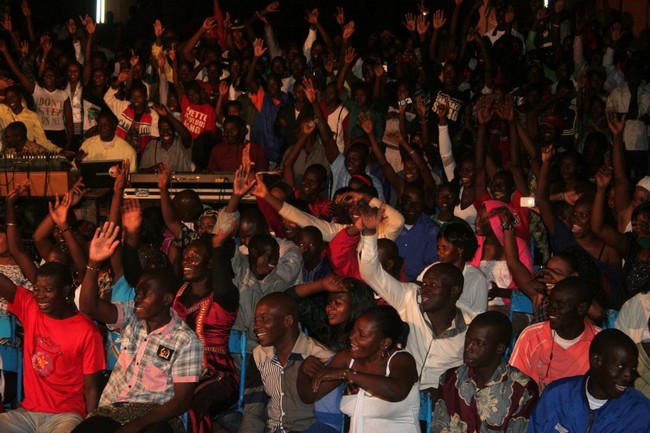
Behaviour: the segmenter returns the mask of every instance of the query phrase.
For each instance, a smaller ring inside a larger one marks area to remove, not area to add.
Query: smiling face
[[[113,120],[113,117],[107,114],[105,115],[100,115],[97,121],[97,127],[99,134],[101,140],[107,142],[112,141],[115,135],[116,125]]]
[[[455,245],[449,242],[442,234],[438,236],[437,245],[438,257],[440,262],[445,263],[450,263],[454,265],[459,267],[462,262],[462,258],[463,250],[461,247]]]
[[[502,172],[498,172],[492,179],[488,188],[490,195],[493,199],[509,203],[515,190],[514,186],[510,178]]]
[[[22,112],[22,97],[19,91],[15,89],[10,89],[5,92],[5,102],[8,107],[16,114]]]
[[[175,132],[173,127],[167,119],[160,116],[158,126],[159,124],[159,131],[160,137],[162,144],[166,146],[170,146],[173,144],[175,136]]]
[[[267,347],[276,345],[284,336],[292,322],[293,317],[283,314],[281,310],[271,302],[263,300],[256,305],[254,320],[254,331],[261,346]]]
[[[571,230],[575,238],[583,238],[591,234],[591,203],[585,202],[578,202],[574,207],[573,212],[571,213],[569,221],[571,225]]]
[[[207,278],[211,269],[211,264],[208,250],[205,246],[198,242],[193,242],[185,249],[182,262],[183,270],[183,276],[185,280],[190,282],[199,281]]]
[[[382,350],[386,350],[391,345],[391,340],[382,336],[377,325],[368,315],[363,314],[356,319],[349,337],[350,343],[350,356],[354,359],[367,359],[379,356]]]
[[[352,312],[352,297],[347,293],[342,292],[340,293],[330,293],[328,296],[328,301],[326,307],[326,313],[330,326],[336,326],[345,324],[350,320]]]
[[[454,297],[453,289],[449,285],[444,283],[442,275],[436,270],[434,266],[427,271],[424,276],[420,291],[422,309],[426,312],[435,312],[446,308],[455,303],[456,299]]]
[[[404,217],[406,224],[411,225],[415,224],[422,214],[424,203],[424,197],[421,189],[409,188],[405,188],[401,198],[401,211]]]
[[[279,259],[279,249],[271,246],[263,246],[259,251],[251,249],[249,249],[249,263],[251,271],[257,279],[261,281],[269,275],[277,266]]]
[[[135,313],[139,320],[154,321],[163,316],[169,314],[169,310],[173,297],[171,293],[165,293],[160,287],[157,280],[145,274],[140,279],[135,290],[134,307]]]
[[[49,316],[60,316],[61,312],[66,309],[66,298],[65,289],[60,279],[55,276],[49,276],[37,275],[33,293],[40,310],[45,314]]]
[[[599,399],[611,399],[620,397],[628,387],[632,387],[637,376],[638,356],[638,352],[634,346],[628,347],[621,345],[615,345],[612,347],[604,350],[602,354],[592,354],[591,359],[589,390],[592,395]]]
[[[417,181],[420,179],[420,175],[419,170],[417,166],[413,160],[406,160],[403,164],[403,170],[404,180],[408,183],[412,183]]]
[[[345,165],[347,170],[350,175],[359,174],[364,172],[367,164],[367,155],[361,151],[357,149],[349,149],[345,157]]]
[[[306,171],[301,180],[300,188],[302,193],[304,197],[310,198],[317,197],[320,192],[323,188],[324,184],[323,180],[314,172],[310,171]]]
[[[77,64],[72,64],[68,66],[67,71],[67,78],[69,82],[75,83],[79,81],[81,70]]]
[[[441,187],[438,189],[438,193],[436,197],[436,205],[441,213],[453,212],[454,208],[458,203],[458,197],[451,188],[447,187]]]
[[[549,296],[549,303],[548,307],[549,323],[551,328],[561,334],[563,330],[574,328],[579,324],[583,322],[586,312],[587,306],[579,301],[578,297],[570,288],[565,285],[557,285],[551,292]]]
[[[139,89],[133,89],[131,93],[131,97],[130,101],[133,106],[134,110],[139,113],[144,111],[147,106],[147,96],[146,91]]]

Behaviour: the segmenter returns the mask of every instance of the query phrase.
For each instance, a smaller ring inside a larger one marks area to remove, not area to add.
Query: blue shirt
[[[528,433],[567,432],[616,433],[646,433],[650,431],[650,400],[638,391],[628,387],[620,397],[608,400],[606,404],[594,411],[590,410],[587,399],[585,381],[587,376],[576,376],[557,380],[550,384],[543,393],[530,419]],[[592,418],[590,431],[588,428],[590,421],[590,414]]]
[[[339,154],[338,156],[330,166],[333,178],[332,195],[340,188],[347,187],[351,177],[345,164],[345,157],[343,154]],[[365,172],[371,178],[373,185],[377,190],[379,200],[385,201],[381,182],[374,176],[370,172],[367,166]]]
[[[302,273],[303,283],[307,283],[319,280],[324,278],[333,272],[332,268],[327,258],[323,258],[315,268],[311,271],[307,270],[303,265],[302,269]]]
[[[426,215],[422,213],[414,225],[409,229],[405,226],[399,237],[395,241],[399,249],[400,256],[404,259],[405,271],[409,281],[414,281],[426,266],[438,261],[437,244],[437,236],[441,228]]]

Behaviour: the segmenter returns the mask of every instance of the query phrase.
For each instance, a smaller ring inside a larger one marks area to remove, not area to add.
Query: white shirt
[[[420,310],[420,287],[414,283],[401,283],[395,279],[382,269],[378,258],[377,247],[377,235],[361,236],[359,260],[359,268],[362,279],[390,305],[397,310],[402,320],[408,324],[410,328],[407,345],[407,350],[414,356],[420,377],[420,389],[438,388],[440,376],[448,369],[459,366],[463,363],[464,340],[467,328],[475,314],[466,310],[462,305],[458,305],[459,314],[445,333],[438,337],[434,337],[428,316]],[[461,318],[463,323],[459,323]]]
[[[650,108],[650,92],[644,82],[639,87],[637,92],[638,114],[637,119],[627,119],[625,122],[625,128],[623,134],[623,140],[627,151],[641,151],[648,150],[647,128],[645,123],[638,119],[649,112]],[[628,113],[631,95],[628,85],[625,86],[616,88],[611,93],[606,103],[607,108],[612,110],[617,113]]]
[[[650,317],[650,292],[646,293],[638,293],[624,303],[615,322],[615,328],[621,330],[626,334],[636,343],[641,343],[644,332],[648,330],[648,320]]]
[[[463,270],[464,283],[462,293],[456,304],[474,313],[479,314],[487,311],[489,283],[484,273],[479,269],[470,264],[465,263]],[[423,281],[424,275],[429,268],[435,264],[441,262],[436,262],[426,267],[417,278],[417,281]]]

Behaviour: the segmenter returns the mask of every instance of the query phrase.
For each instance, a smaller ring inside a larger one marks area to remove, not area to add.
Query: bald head
[[[428,277],[437,276],[445,287],[453,288],[454,287],[458,287],[462,290],[464,283],[464,278],[461,270],[452,264],[448,263],[436,263],[427,270],[423,279]]]
[[[264,296],[258,303],[258,305],[264,304],[274,309],[279,314],[283,316],[290,316],[294,317],[296,325],[298,322],[298,304],[291,296],[283,292],[276,292]]]

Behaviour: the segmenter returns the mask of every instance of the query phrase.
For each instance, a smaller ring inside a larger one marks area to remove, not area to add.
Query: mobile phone
[[[521,197],[520,200],[520,206],[526,208],[534,208],[535,206],[535,197]]]
[[[398,100],[398,104],[401,106],[409,105],[413,102],[411,98],[410,97],[399,101]]]

